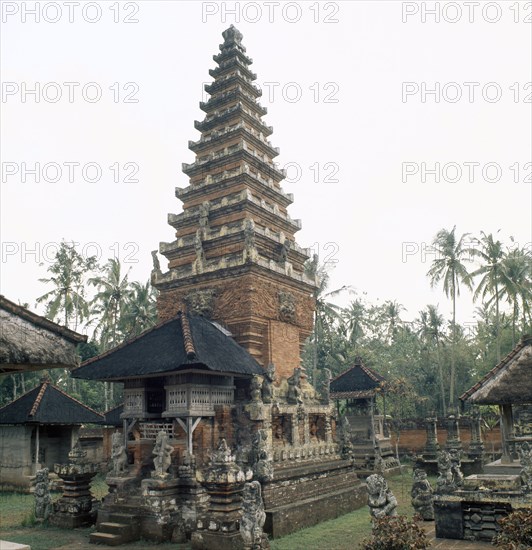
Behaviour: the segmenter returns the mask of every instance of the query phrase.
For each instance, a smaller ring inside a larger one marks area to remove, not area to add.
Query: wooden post
[[[38,423],[36,426],[35,453],[35,458],[34,473],[36,474],[37,470],[39,469],[38,467],[39,463],[40,443],[40,438],[39,440],[40,434],[39,435],[40,430],[40,426]]]
[[[513,434],[513,416],[511,404],[504,404],[499,406],[501,421],[502,450],[503,452],[501,460],[501,463],[506,463],[508,464],[513,462],[510,451],[509,444],[509,440]]]

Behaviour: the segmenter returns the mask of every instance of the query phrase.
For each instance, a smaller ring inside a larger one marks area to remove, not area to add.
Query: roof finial
[[[243,34],[235,27],[231,23],[231,26],[222,33],[224,40],[224,47],[230,46],[235,44],[240,46],[243,38]]]

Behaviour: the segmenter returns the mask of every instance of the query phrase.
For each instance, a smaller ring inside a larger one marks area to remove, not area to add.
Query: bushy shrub
[[[500,520],[499,523],[501,530],[495,538],[493,542],[496,547],[505,550],[529,550],[532,546],[532,510],[517,510],[508,515],[507,517]]]
[[[373,532],[371,538],[364,539],[360,546],[360,550],[424,550],[429,548],[430,544],[425,532],[418,524],[419,518],[410,519],[404,516],[396,516],[392,517],[386,517],[374,520]]]

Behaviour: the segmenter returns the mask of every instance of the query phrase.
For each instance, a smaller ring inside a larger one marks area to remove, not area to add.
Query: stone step
[[[129,524],[113,522],[102,522],[99,526],[99,532],[112,534],[123,535],[130,535],[132,531],[133,526]]]
[[[117,546],[130,541],[124,540],[124,538],[120,535],[109,533],[98,532],[90,533],[89,542],[93,544],[103,544],[111,546]]]

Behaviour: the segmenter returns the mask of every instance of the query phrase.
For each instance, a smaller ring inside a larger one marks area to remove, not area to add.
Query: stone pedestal
[[[445,446],[445,449],[449,451],[457,451],[460,455],[462,451],[462,444],[460,438],[459,426],[459,422],[458,415],[450,414],[448,418],[447,424],[447,428],[448,432],[447,439]]]
[[[53,503],[53,513],[50,517],[49,520],[52,525],[63,528],[75,528],[94,524],[96,520],[96,510],[94,506],[94,500],[90,491],[90,485],[92,478],[97,474],[97,466],[93,464],[55,464],[54,469],[55,473],[63,480],[63,495],[58,501]]]
[[[209,498],[207,509],[197,520],[196,530],[192,536],[192,549],[197,550],[208,550],[216,548],[218,550],[240,550],[245,547],[240,531],[240,522],[242,515],[242,495],[246,479],[251,479],[252,475],[251,471],[246,475],[242,469],[236,464],[235,459],[225,441],[222,439],[217,449],[213,454],[210,464],[203,475],[203,483]]]
[[[469,449],[468,456],[471,460],[478,460],[482,461],[484,454],[484,444],[482,439],[481,424],[482,420],[479,411],[473,411],[471,419],[471,440]]]
[[[177,526],[179,513],[177,498],[178,496],[178,480],[168,476],[159,478],[145,479],[141,482],[142,495],[146,512],[141,519],[142,525],[142,536],[147,539],[163,542],[171,539],[174,528]]]
[[[437,438],[437,419],[434,417],[427,419],[426,429],[427,437],[426,444],[422,455],[425,460],[437,460],[437,455],[440,449],[439,444]]]

